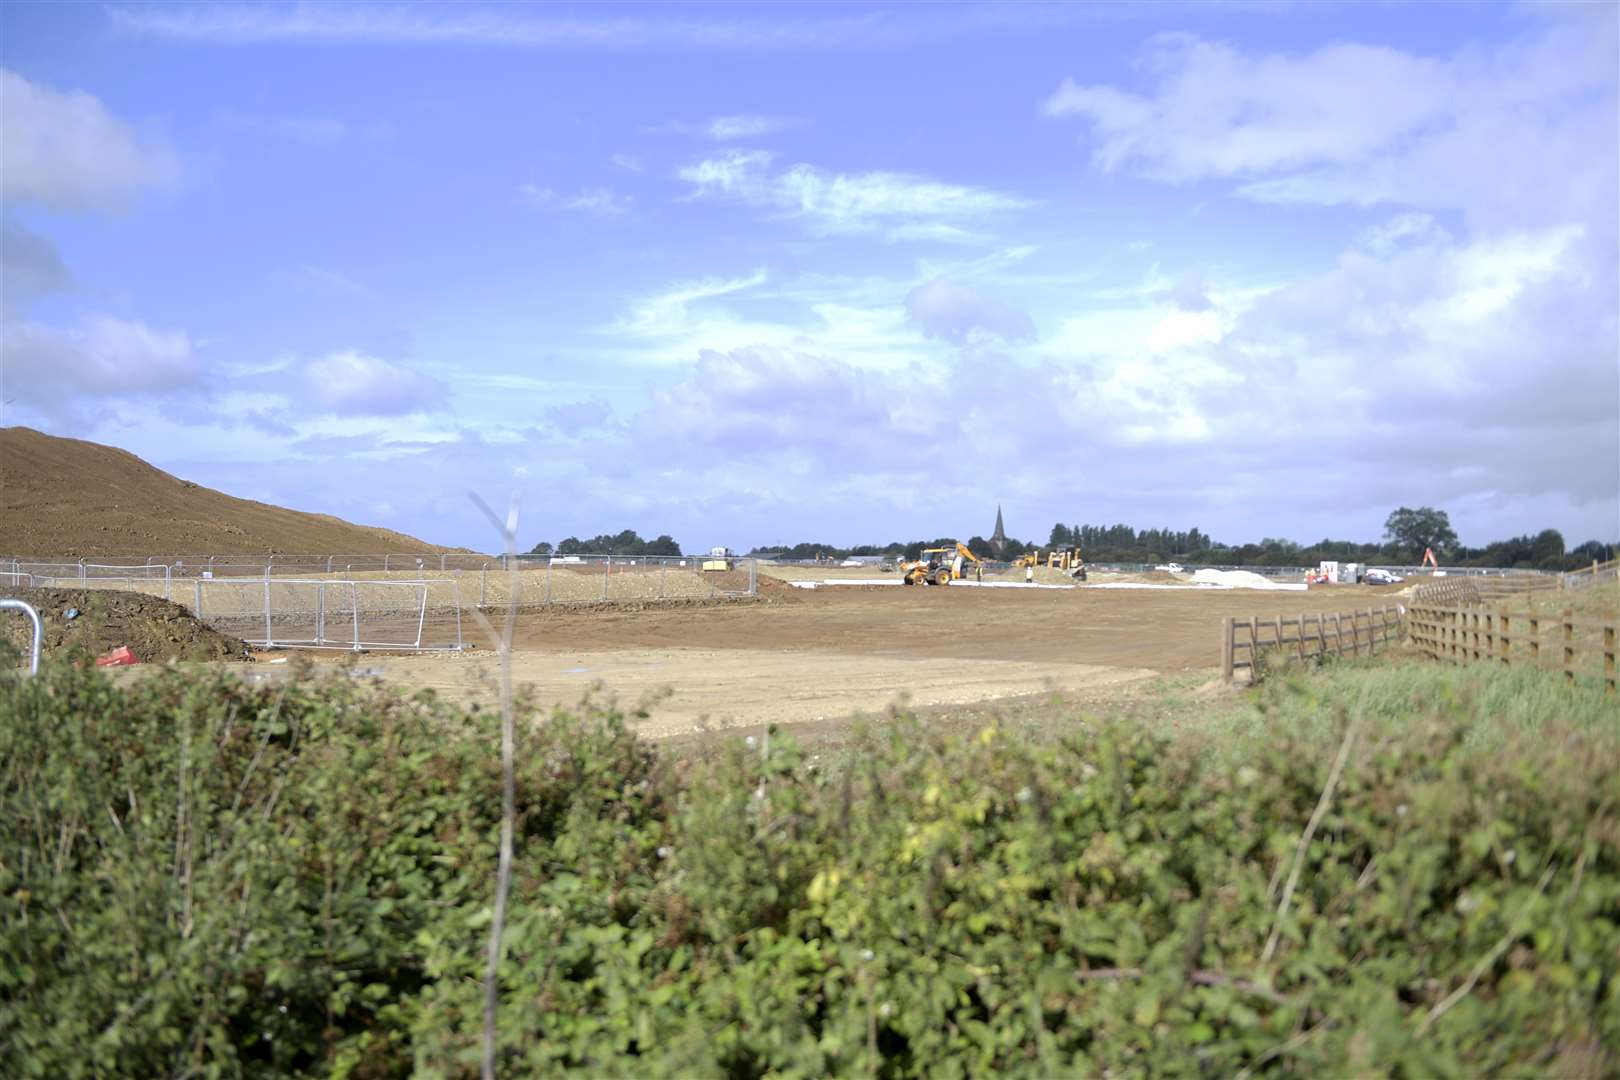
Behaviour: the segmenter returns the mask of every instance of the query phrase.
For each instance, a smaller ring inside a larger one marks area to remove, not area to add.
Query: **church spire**
[[[995,555],[999,558],[1007,542],[1007,538],[1004,529],[1002,509],[998,502],[994,532],[990,538],[990,544]]]

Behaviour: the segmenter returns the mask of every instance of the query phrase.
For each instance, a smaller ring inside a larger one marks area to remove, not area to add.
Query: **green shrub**
[[[905,719],[871,728],[835,762],[809,756],[781,732],[696,763],[670,760],[633,737],[615,712],[586,710],[520,729],[516,876],[501,975],[501,1070],[507,1074],[696,1075],[1208,1074],[1608,1075],[1620,1061],[1620,749],[1600,700],[1526,681],[1515,698],[1485,674],[1400,664],[1394,668],[1347,666],[1276,681],[1224,728],[1171,739],[1135,725],[1078,718],[1063,738],[1030,742],[991,727],[970,738],[943,737]],[[7,1075],[144,1075],[173,1072],[463,1076],[476,1071],[499,803],[493,718],[335,681],[253,689],[233,678],[162,672],[117,688],[96,673],[60,669],[0,692],[0,812],[10,824],[0,856],[0,1066]],[[1345,766],[1288,891],[1299,842],[1351,727]]]

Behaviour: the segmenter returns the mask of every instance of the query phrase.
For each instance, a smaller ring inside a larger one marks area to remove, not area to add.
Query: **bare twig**
[[[1254,1075],[1255,1071],[1274,1059],[1292,1052],[1300,1047],[1318,1032],[1332,1026],[1324,1019],[1311,1027],[1299,1032],[1284,1042],[1274,1046],[1261,1055],[1249,1066],[1237,1073],[1233,1080],[1245,1080]]]
[[[499,999],[498,973],[511,879],[515,822],[515,727],[512,684],[512,647],[520,586],[516,558],[518,503],[514,494],[504,524],[480,497],[473,493],[472,499],[502,534],[509,578],[507,603],[503,631],[498,640],[501,674],[502,816],[495,902],[489,940],[486,971],[482,1058],[482,1077],[492,1080],[495,1074],[497,1019]]]
[[[1261,957],[1261,964],[1270,963],[1279,942],[1283,923],[1301,875],[1309,845],[1328,808],[1349,757],[1362,722],[1363,709],[1358,705],[1357,713],[1348,726],[1317,804],[1296,847],[1293,863],[1274,919],[1274,923]]]
[[[1510,924],[1509,929],[1487,954],[1476,963],[1464,983],[1430,1010],[1418,1027],[1417,1034],[1422,1035],[1442,1016],[1471,992],[1485,972],[1489,970],[1512,943],[1522,932],[1525,919],[1535,902],[1545,890],[1553,875],[1555,867],[1550,864],[1542,874],[1534,891],[1521,907]]]

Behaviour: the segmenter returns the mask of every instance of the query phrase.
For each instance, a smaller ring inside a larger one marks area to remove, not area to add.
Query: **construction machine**
[[[953,548],[932,548],[923,550],[919,559],[900,563],[903,584],[943,585],[963,577],[965,567],[968,562],[974,563],[976,576],[982,576],[982,561],[965,545],[957,541]]]
[[[1087,571],[1079,545],[1072,544],[1055,548],[1047,554],[1046,561],[1047,566],[1059,570],[1080,581],[1087,581]]]
[[[1061,571],[1080,581],[1085,581],[1088,576],[1079,545],[1068,545],[1055,548],[1043,555],[1038,551],[1032,551],[1014,560],[1011,565],[1016,569],[1036,568],[1043,565]]]

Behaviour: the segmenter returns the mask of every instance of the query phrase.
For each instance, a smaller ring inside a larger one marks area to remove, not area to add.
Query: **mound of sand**
[[[1241,570],[1218,570],[1206,568],[1195,572],[1191,579],[1195,584],[1216,585],[1232,588],[1291,591],[1304,591],[1306,587],[1303,583],[1280,582],[1251,571]]]
[[[120,449],[78,440],[54,437],[23,427],[0,428],[0,554],[27,556],[77,556],[307,553],[435,553],[447,550],[390,530],[352,524],[332,516],[301,512],[234,497],[177,478]]]

